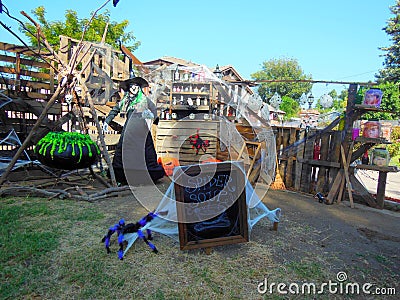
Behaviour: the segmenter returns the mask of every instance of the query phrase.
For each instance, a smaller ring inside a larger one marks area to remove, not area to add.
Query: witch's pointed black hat
[[[148,87],[149,85],[149,83],[144,78],[140,77],[134,77],[121,82],[120,81],[119,87],[125,91],[128,91],[129,89],[132,85],[136,85],[142,88]]]

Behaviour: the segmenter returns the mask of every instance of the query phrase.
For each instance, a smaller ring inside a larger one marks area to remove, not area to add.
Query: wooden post
[[[348,164],[345,156],[345,152],[343,146],[341,146],[341,154],[343,162],[343,165],[345,177],[347,183],[347,187],[350,201],[351,208],[354,208],[354,204],[353,201],[351,183],[349,178],[348,167],[349,169]],[[349,152],[351,152],[351,149],[349,149]]]
[[[298,147],[298,149],[296,155],[295,176],[295,180],[294,187],[295,185],[295,190],[299,191],[300,189],[301,180],[303,164],[299,161],[304,158],[304,148],[305,146],[302,142]],[[301,131],[300,134],[299,140],[301,140],[303,139],[305,135],[305,131]]]
[[[330,189],[328,196],[326,197],[327,201],[328,204],[332,204],[335,197],[341,184],[342,180],[344,180],[343,175],[343,170],[340,170],[337,174]]]
[[[274,222],[273,225],[273,231],[277,231],[278,230],[278,226],[279,222]]]
[[[97,128],[99,138],[101,143],[102,153],[107,164],[109,168],[112,185],[115,187],[117,186],[117,181],[116,183],[115,175],[110,157],[109,157],[106,144],[104,138],[103,132],[99,122],[92,98],[89,92],[88,91],[87,87],[83,82],[82,87],[87,96],[87,98],[92,116]]]
[[[341,132],[339,131],[335,131],[337,132],[334,132],[331,138],[330,148],[328,157],[328,161],[340,163],[340,156],[341,136]],[[339,169],[334,168],[330,168],[328,176],[329,185],[328,189],[331,190],[333,183],[335,179],[338,174]]]
[[[204,248],[206,255],[211,255],[213,248],[211,247],[206,247],[208,248]]]
[[[377,202],[377,207],[381,209],[385,208],[384,207],[385,193],[386,186],[387,172],[385,172],[379,171],[378,180],[377,194],[376,198]]]
[[[328,168],[323,166],[319,166],[316,188],[316,192],[320,192],[324,194],[326,193],[328,188],[326,187],[328,186],[326,181],[328,180],[327,176]],[[329,143],[330,137],[330,133],[326,133],[321,136],[320,151],[320,160],[323,161],[328,161]]]
[[[21,84],[20,80],[21,74],[21,62],[20,53],[16,53],[15,70],[16,74],[15,85],[15,93],[19,93],[21,90]]]
[[[300,189],[300,191],[308,193],[310,193],[311,189],[311,175],[312,167],[311,165],[306,163],[307,164],[303,164],[303,168],[301,176]],[[310,129],[308,133],[308,137],[306,138],[304,154],[304,158],[305,160],[309,160],[313,159],[313,154],[315,139],[315,130],[311,129]]]
[[[292,187],[293,185],[293,179],[292,175],[294,162],[294,155],[291,150],[288,154],[287,164],[286,169],[286,174],[285,183],[286,187]],[[289,143],[289,145],[293,145],[295,143],[296,139],[296,128],[290,128]]]

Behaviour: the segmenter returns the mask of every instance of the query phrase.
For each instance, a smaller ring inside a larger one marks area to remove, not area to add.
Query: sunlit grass
[[[318,250],[314,239],[320,239],[313,226],[285,219],[279,232],[270,231],[268,220],[261,220],[257,225],[257,232],[249,243],[215,247],[210,255],[206,255],[203,250],[180,251],[178,242],[168,237],[155,233],[153,242],[159,250],[159,254],[152,253],[145,243],[139,241],[132,246],[123,261],[118,260],[116,238],[112,237],[111,254],[107,254],[101,241],[108,228],[129,210],[129,222],[136,220],[143,216],[143,208],[135,201],[106,200],[97,204],[53,199],[49,200],[36,198],[9,198],[0,200],[0,219],[1,223],[0,250],[0,299],[203,299],[260,299],[264,297],[257,292],[257,285],[266,278],[276,283],[305,282],[321,283],[335,278],[337,270],[335,263],[338,259],[336,253],[325,253]],[[357,256],[366,259],[372,258],[378,263],[389,266],[392,258],[383,254],[358,252]],[[397,276],[385,277],[390,284],[397,281]],[[274,299],[281,299],[280,295],[267,295]],[[356,272],[354,268],[349,274]],[[360,271],[356,273],[366,275]]]

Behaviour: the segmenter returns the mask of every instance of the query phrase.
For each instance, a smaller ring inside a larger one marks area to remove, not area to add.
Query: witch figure
[[[150,184],[163,177],[165,173],[161,165],[157,164],[157,157],[150,129],[157,112],[155,104],[144,94],[142,89],[149,86],[148,82],[142,77],[136,77],[127,80],[120,83],[120,88],[125,92],[123,97],[119,103],[115,105],[106,118],[103,125],[103,132],[108,132],[108,124],[119,114],[126,116],[126,121],[122,130],[120,138],[116,148],[112,164],[117,182],[124,185]]]

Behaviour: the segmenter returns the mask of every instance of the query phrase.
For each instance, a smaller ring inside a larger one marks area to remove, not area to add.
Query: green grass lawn
[[[129,210],[129,217],[137,220],[144,215],[144,209],[136,201],[126,200],[123,207],[116,197],[97,204],[69,200],[34,198],[11,197],[0,199],[1,234],[0,239],[0,299],[224,299],[292,299],[293,297],[271,294],[260,295],[256,288],[264,278],[277,282],[325,282],[335,278],[338,268],[342,269],[341,260],[337,252],[327,253],[320,245],[320,228],[314,228],[294,221],[286,220],[284,228],[277,232],[271,231],[269,220],[263,219],[257,225],[258,235],[248,243],[216,247],[210,255],[206,255],[203,250],[180,251],[179,242],[157,233],[153,242],[161,253],[156,255],[142,242],[136,242],[131,248],[123,261],[118,260],[116,237],[112,239],[111,254],[107,254],[101,241],[110,226],[118,220],[115,215]],[[384,269],[374,277],[377,284],[393,286],[399,277],[389,269],[394,259],[380,252],[377,258]],[[371,278],[370,272],[364,263],[356,262],[355,266],[347,266],[349,273],[356,275],[358,280],[365,281],[364,276]],[[318,299],[342,299],[325,294],[318,295]],[[376,254],[362,253],[364,262]],[[302,250],[299,242],[310,247],[310,251]],[[284,248],[287,255],[281,255]],[[113,213],[109,208],[116,208]]]

